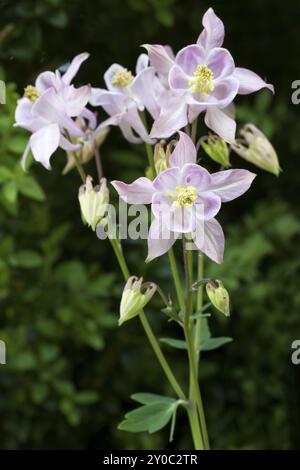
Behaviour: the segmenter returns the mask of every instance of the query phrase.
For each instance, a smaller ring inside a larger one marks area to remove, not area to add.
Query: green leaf
[[[99,401],[99,395],[97,392],[88,390],[84,390],[79,392],[78,392],[75,397],[75,402],[78,404],[83,405],[87,405],[97,403],[95,402]]]
[[[228,337],[218,337],[214,338],[210,338],[200,344],[200,350],[203,351],[208,351],[216,349],[232,341],[232,338]]]
[[[34,268],[40,267],[42,264],[42,258],[39,253],[29,250],[23,250],[9,256],[9,263],[14,267],[29,269]]]
[[[186,342],[183,340],[179,340],[171,338],[160,338],[160,341],[163,343],[175,348],[180,349],[186,350],[187,348]]]
[[[20,193],[30,198],[38,201],[42,201],[45,200],[45,194],[42,188],[41,187],[33,177],[29,176],[23,176],[17,179],[17,185]]]
[[[161,395],[149,393],[136,393],[131,396],[132,399],[142,404],[148,405],[149,404],[157,403],[161,402],[170,403],[175,403],[177,400],[171,397],[169,397]]]
[[[6,183],[5,183],[2,188],[2,192],[5,199],[10,203],[15,203],[17,198],[17,192],[18,192],[16,183],[14,182],[16,181],[10,181]]]
[[[120,423],[118,429],[130,432],[139,432],[148,431],[149,433],[153,433],[163,428],[170,421],[175,410],[177,406],[177,403],[159,402],[161,403],[153,403],[149,405],[145,405],[134,410],[130,412],[125,415],[125,420]]]
[[[201,321],[201,336],[200,343],[202,344],[206,342],[210,337],[211,339],[211,334],[207,318],[202,318]]]
[[[13,178],[13,174],[11,170],[6,167],[2,166],[0,166],[0,183],[1,183],[12,178]]]

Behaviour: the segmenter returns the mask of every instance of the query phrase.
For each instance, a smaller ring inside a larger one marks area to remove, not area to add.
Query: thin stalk
[[[146,152],[150,169],[151,171],[151,177],[152,181],[154,179],[156,175],[156,171],[154,163],[153,152],[151,144],[145,143]],[[148,133],[148,126],[146,117],[145,112],[140,112],[141,118]]]
[[[179,306],[182,311],[184,311],[184,296],[182,288],[182,286],[179,274],[173,248],[172,248],[168,251],[169,261],[174,283],[178,301]]]
[[[87,182],[86,181],[86,174],[84,170],[82,165],[81,164],[77,155],[75,151],[74,153],[74,158],[77,169],[79,174],[81,178],[83,183]]]
[[[96,166],[97,172],[99,184],[100,184],[101,179],[103,176],[103,170],[100,153],[99,149],[96,145],[94,151]]]
[[[141,311],[139,315],[141,322],[150,343],[158,360],[168,379],[170,384],[177,395],[181,399],[186,400],[185,394],[177,381],[161,349],[159,344],[147,319],[143,311]],[[113,248],[115,253],[124,277],[126,281],[130,275],[125,259],[120,246],[116,239],[110,239]]]
[[[195,350],[192,339],[190,316],[192,312],[192,281],[191,274],[192,270],[190,266],[190,257],[187,250],[186,251],[185,238],[183,241],[183,250],[185,270],[186,286],[186,307],[184,319],[184,330],[188,353],[190,370],[190,392],[189,396],[191,401],[197,405],[200,421],[201,431],[205,449],[209,448],[208,436],[202,400],[197,375],[197,366]]]
[[[197,411],[194,404],[190,404],[190,408],[187,408],[187,412],[188,416],[194,444],[195,450],[204,450],[204,447],[201,432],[199,426],[197,414]]]
[[[195,145],[197,134],[197,129],[198,119],[196,118],[193,122],[192,124],[191,137],[192,140]]]
[[[201,315],[196,321],[195,325],[195,329],[194,346],[196,353],[196,362],[198,365],[199,361],[200,353],[201,329],[201,322],[202,320]],[[197,293],[197,297],[196,306],[197,312],[200,312],[202,308],[203,304],[203,284],[198,287]],[[198,262],[197,277],[197,281],[201,281],[203,278],[203,256],[201,252],[199,250],[198,255]],[[198,368],[197,366],[197,378],[198,376]]]
[[[154,177],[155,179],[156,173],[154,162],[152,147],[150,144],[146,143],[145,142],[145,146],[148,159],[149,165],[151,172],[151,178],[153,181]]]

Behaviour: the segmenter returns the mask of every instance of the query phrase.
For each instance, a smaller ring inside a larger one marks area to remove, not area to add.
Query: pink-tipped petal
[[[223,48],[213,48],[209,53],[207,59],[207,64],[211,71],[213,72],[215,80],[222,77],[230,76],[234,72],[235,68],[234,60],[228,50]]]
[[[234,71],[233,76],[238,79],[239,83],[239,88],[238,93],[242,95],[250,94],[259,90],[263,88],[268,88],[274,94],[274,86],[265,82],[261,77],[254,72],[245,68],[236,67]]]
[[[162,218],[155,218],[152,222],[149,230],[148,239],[148,255],[146,261],[147,263],[158,257],[166,253],[173,245],[178,237],[178,234],[172,233],[166,228],[163,224]]]
[[[136,106],[131,106],[125,114],[122,120],[124,123],[129,125],[142,140],[144,142],[151,144],[153,144],[153,140],[149,137],[148,133],[142,120]],[[122,122],[120,122],[120,127],[122,130]]]
[[[185,164],[190,163],[196,163],[197,158],[197,154],[195,146],[192,141],[190,137],[184,132],[178,131],[179,136],[179,140],[176,145],[174,150],[171,155],[169,159],[170,166],[182,168]]]
[[[196,231],[193,235],[194,241],[198,249],[215,262],[220,264],[223,260],[224,249],[225,241],[224,234],[221,226],[216,219],[212,219],[204,222],[200,220],[197,221],[197,226]]]
[[[57,77],[56,74],[50,71],[45,71],[38,76],[35,83],[36,88],[39,92],[43,92],[47,90],[48,88],[53,87],[58,90],[60,86],[60,81]]]
[[[60,138],[60,133],[59,128],[57,124],[50,124],[43,127],[32,135],[30,138],[30,144],[33,155],[36,161],[40,162],[46,169],[50,169],[50,157],[55,151],[58,147]]]
[[[147,54],[143,53],[141,54],[140,54],[137,60],[136,67],[136,75],[137,75],[142,72],[142,71],[148,67],[149,63],[149,58]]]
[[[185,164],[182,169],[180,175],[180,184],[183,186],[192,186],[196,187],[200,191],[204,191],[208,188],[211,183],[211,177],[208,171],[203,167],[199,165],[195,164]]]
[[[179,65],[175,64],[171,69],[169,73],[169,85],[171,89],[178,90],[185,90],[189,89],[189,82],[190,78],[183,70]]]
[[[204,29],[198,38],[197,43],[201,46],[206,50],[209,50],[213,48],[222,46],[224,39],[225,31],[223,22],[218,17],[214,12],[213,8],[209,8],[204,15],[202,22]]]
[[[218,213],[221,207],[221,198],[216,194],[211,191],[207,191],[200,194],[200,195],[195,206],[198,207],[198,212],[199,218],[202,216],[204,220],[209,220],[215,217]],[[202,214],[201,216],[200,208],[202,210]]]
[[[226,141],[226,142],[231,143],[235,140],[236,125],[235,121],[231,118],[222,110],[214,106],[210,106],[212,107],[208,107],[205,116],[205,124],[212,130]]]
[[[179,96],[173,95],[174,101],[169,97],[167,101],[164,105],[160,113],[159,117],[155,120],[152,128],[150,133],[150,137],[155,138],[167,138],[171,136],[180,129],[184,127],[188,122],[187,114],[188,106],[186,102],[185,98],[182,94]]]
[[[145,177],[140,177],[131,184],[127,184],[123,182],[119,181],[112,181],[111,183],[114,187],[120,196],[126,203],[131,204],[147,204],[151,203],[154,190],[152,181]]]
[[[62,81],[67,85],[69,85],[78,71],[81,65],[84,61],[88,59],[89,55],[89,53],[82,53],[74,57],[71,63],[64,75],[63,74]]]
[[[156,191],[160,192],[166,195],[171,192],[175,191],[176,186],[178,186],[180,179],[180,172],[178,168],[174,167],[175,168],[170,168],[164,171],[157,176],[153,182],[153,186],[155,190]]]
[[[156,79],[155,74],[155,69],[152,67],[147,67],[138,74],[134,80],[131,85],[131,92],[133,96],[137,98],[143,106],[147,108],[153,119],[157,118],[159,114],[160,108],[155,98],[155,94],[154,83]]]
[[[205,64],[205,52],[203,48],[198,45],[189,45],[180,50],[176,56],[175,62],[187,75],[192,76],[196,69],[198,65]]]
[[[163,75],[167,75],[170,69],[174,64],[174,60],[171,56],[166,46],[145,44],[143,46],[147,51],[149,56],[150,64],[155,68],[157,72]]]
[[[216,194],[221,198],[222,202],[227,202],[232,200],[240,196],[248,190],[256,176],[255,174],[247,170],[239,169],[235,169],[231,170],[227,170],[218,172],[211,175],[212,181],[209,190],[214,192]]]
[[[91,92],[90,86],[86,85],[79,88],[74,88],[73,85],[66,87],[61,91],[61,95],[65,103],[65,110],[68,116],[72,117],[76,117],[80,115],[84,108],[87,104],[90,98]]]

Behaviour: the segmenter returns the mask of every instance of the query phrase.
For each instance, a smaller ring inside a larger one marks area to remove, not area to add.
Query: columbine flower
[[[30,148],[35,159],[41,163],[48,169],[50,168],[50,157],[59,146],[66,150],[75,150],[77,147],[71,144],[68,139],[69,134],[75,137],[84,137],[83,132],[77,127],[72,118],[80,115],[85,116],[90,112],[85,108],[90,96],[90,86],[84,86],[76,89],[71,83],[82,62],[90,56],[86,53],[82,53],[74,58],[66,72],[62,76],[58,70],[54,73],[49,71],[41,73],[37,78],[34,86],[30,85],[25,88],[24,96],[18,102],[15,117],[16,121],[15,125],[24,128],[32,133],[22,159],[22,163],[24,164]]]
[[[98,224],[104,217],[107,210],[107,206],[109,202],[109,191],[107,187],[107,182],[105,178],[102,178],[100,182],[100,186],[93,187],[92,182],[92,176],[87,176],[85,184],[80,187],[78,196],[82,214],[83,220],[95,231]]]
[[[239,131],[242,138],[234,142],[231,146],[234,151],[240,156],[251,163],[264,170],[272,173],[278,176],[280,169],[278,158],[275,150],[270,142],[262,132],[257,127],[252,124],[247,124]]]
[[[205,136],[200,139],[201,146],[208,156],[213,160],[221,165],[226,168],[231,166],[229,159],[229,148],[227,144],[223,139],[216,135],[210,134],[207,136]]]
[[[119,326],[126,321],[131,319],[138,315],[148,302],[150,301],[156,290],[156,284],[151,284],[143,291],[143,285],[142,287],[143,279],[142,277],[138,279],[136,276],[131,276],[128,280],[124,288],[121,300],[120,311]]]
[[[210,301],[214,306],[216,308],[226,316],[230,316],[230,304],[228,291],[224,288],[223,281],[217,280],[215,281],[208,281],[206,285],[206,291]]]
[[[215,218],[221,207],[221,202],[228,202],[238,197],[248,190],[255,176],[252,172],[244,170],[226,170],[211,174],[204,168],[196,164],[196,149],[190,138],[185,133],[179,132],[180,138],[169,159],[170,168],[161,173],[152,181],[144,177],[139,178],[131,184],[126,184],[120,181],[113,181],[112,183],[122,199],[129,204],[151,204],[154,219],[150,227],[148,239],[148,261],[160,256],[168,251],[178,237],[183,233],[191,233],[197,248],[217,263],[222,262],[224,247],[224,235],[221,227]]]
[[[141,54],[138,59],[136,67],[136,73],[135,77],[131,71],[118,64],[111,65],[104,75],[104,78],[107,89],[92,88],[92,92],[90,102],[93,106],[101,106],[107,113],[110,117],[108,124],[119,126],[125,138],[132,143],[139,143],[143,141],[148,143],[152,143],[139,112],[146,108],[154,119],[158,117],[160,110],[159,99],[164,90],[163,86],[155,75],[155,69],[148,66],[148,58],[146,54]]]
[[[273,90],[273,86],[265,83],[260,77],[250,70],[235,67],[234,61],[229,51],[221,47],[224,39],[224,26],[221,20],[215,15],[214,11],[210,8],[203,17],[203,23],[204,29],[197,40],[197,44],[190,45],[179,51],[174,60],[167,54],[164,47],[156,45],[147,47],[151,64],[155,65],[167,72],[171,93],[170,97],[163,100],[160,116],[154,123],[150,136],[155,138],[168,137],[185,125],[192,122],[201,112],[205,112],[205,122],[207,126],[228,142],[233,142],[235,134],[236,125],[227,109],[237,94],[248,94],[265,87]]]

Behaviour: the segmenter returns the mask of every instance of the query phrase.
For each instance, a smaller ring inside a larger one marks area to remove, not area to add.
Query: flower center
[[[112,78],[111,82],[113,86],[121,88],[125,88],[130,85],[134,78],[133,74],[129,70],[125,69],[124,70],[120,70],[116,72],[114,76]]]
[[[176,199],[173,203],[173,206],[178,207],[188,206],[192,206],[198,196],[196,188],[194,186],[190,186],[186,187],[187,188],[177,186],[176,189]]]
[[[192,89],[194,93],[203,93],[208,94],[214,90],[215,86],[213,81],[214,79],[214,75],[210,68],[205,65],[198,65],[195,72],[193,73],[194,77],[190,79],[189,84],[190,88]]]
[[[33,86],[31,85],[29,85],[25,87],[24,92],[24,97],[28,98],[30,101],[34,103],[41,95],[41,93]]]

